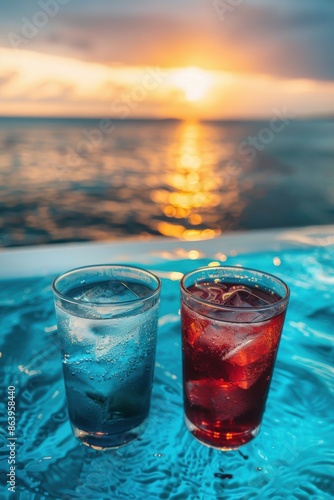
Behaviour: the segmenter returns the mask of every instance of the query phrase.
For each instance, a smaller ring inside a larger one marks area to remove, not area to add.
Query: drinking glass
[[[181,281],[181,303],[184,401],[185,418],[188,429],[200,442],[211,447],[223,450],[236,449],[256,436],[259,431],[266,402],[282,330],[290,291],[283,281],[272,275],[259,271],[238,267],[202,267],[185,275]]]
[[[149,413],[155,359],[159,298],[161,285],[160,280],[150,272],[134,267],[122,265],[99,265],[75,269],[60,276],[53,283],[54,297],[68,409],[70,421],[75,435],[82,443],[96,449],[117,448],[128,443],[140,435],[145,429]]]

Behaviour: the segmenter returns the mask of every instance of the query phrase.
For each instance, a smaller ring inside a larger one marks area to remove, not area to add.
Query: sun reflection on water
[[[160,204],[162,212],[169,220],[159,221],[158,230],[163,235],[181,237],[188,240],[209,239],[221,234],[222,228],[212,223],[215,211],[221,211],[224,204],[229,209],[233,205],[238,206],[239,200],[238,182],[232,182],[228,178],[228,191],[225,195],[225,200],[222,199],[222,191],[226,186],[227,177],[222,170],[217,172],[217,160],[208,129],[204,130],[203,125],[197,122],[182,122],[176,141],[170,145],[168,167],[164,177],[165,188],[153,191],[152,198],[154,202]]]
[[[98,122],[73,124],[62,121],[58,123],[36,123],[28,127],[8,128],[0,126],[0,147],[4,152],[0,165],[0,183],[2,187],[0,205],[0,239],[3,234],[3,245],[113,239],[130,235],[162,235],[192,240],[209,239],[235,227],[245,206],[246,170],[235,166],[232,161],[242,130],[236,132],[228,126],[190,121],[184,122],[120,122],[110,136],[105,136],[101,145],[94,147],[85,155],[75,157],[74,152],[83,139],[82,131],[95,127]]]

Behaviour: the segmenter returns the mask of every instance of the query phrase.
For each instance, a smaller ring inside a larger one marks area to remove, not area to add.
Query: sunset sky
[[[334,2],[330,0],[172,0],[165,2],[154,0],[94,0],[12,0],[0,5],[0,115],[116,117],[164,117],[207,119],[258,118],[271,116],[274,109],[285,110],[297,117],[334,114]]]

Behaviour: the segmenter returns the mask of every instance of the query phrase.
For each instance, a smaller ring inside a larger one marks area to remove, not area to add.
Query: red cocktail
[[[289,291],[285,284],[273,276],[256,271],[239,268],[218,267],[214,268],[203,268],[186,275],[181,282],[184,398],[185,417],[188,428],[197,439],[206,445],[220,449],[235,449],[252,439],[258,433],[264,411],[287,306]]]

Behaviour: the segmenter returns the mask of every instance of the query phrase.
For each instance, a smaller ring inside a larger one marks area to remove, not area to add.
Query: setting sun
[[[213,84],[213,79],[212,75],[208,72],[196,67],[190,67],[188,68],[180,69],[173,72],[170,78],[170,83],[177,88],[184,91],[185,96],[188,101],[197,101],[205,97],[208,92]]]
[[[302,116],[306,113],[305,101],[307,97],[310,104],[307,109],[311,110],[312,102],[316,103],[317,109],[328,109],[328,102],[333,102],[334,83],[325,81],[320,83],[310,79],[276,79],[266,74],[240,73],[204,69],[198,66],[170,67],[106,64],[57,55],[39,53],[32,50],[19,50],[15,52],[11,49],[0,47],[0,81],[1,85],[0,106],[0,115],[31,116],[59,116],[114,117],[120,119],[132,117],[176,118],[189,120],[214,119],[251,118],[269,116],[273,109],[285,106],[293,113]]]

